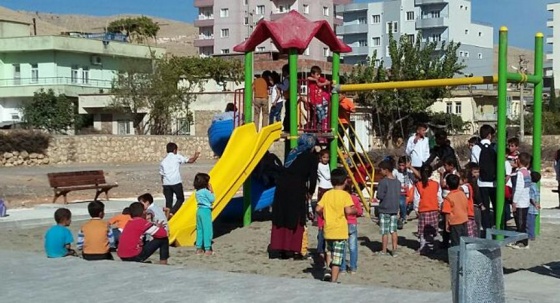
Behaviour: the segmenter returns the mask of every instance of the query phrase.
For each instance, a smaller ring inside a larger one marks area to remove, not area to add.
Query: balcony
[[[343,24],[343,16],[339,15],[335,15],[334,21],[334,25],[338,26],[342,26]]]
[[[345,25],[337,27],[337,35],[341,35],[356,34],[364,33],[367,34],[368,30],[368,25],[366,24],[351,24],[349,25]]]
[[[366,11],[367,13],[368,7],[368,3],[350,3],[352,4],[341,5],[337,5],[336,8],[336,12],[338,13],[349,12]]]
[[[194,26],[197,27],[210,27],[214,26],[214,16],[212,15],[209,16],[205,15],[199,15],[198,20],[197,18],[194,22]]]
[[[545,60],[550,61],[554,59],[554,55],[553,52],[547,52],[545,56]]]
[[[546,43],[548,44],[552,44],[554,43],[554,39],[553,35],[547,35],[546,39]]]
[[[194,7],[200,8],[203,7],[210,7],[214,5],[214,0],[194,0]]]
[[[196,39],[195,39],[193,43],[194,47],[209,47],[214,45],[214,35],[198,35],[200,36]]]
[[[443,44],[447,42],[445,41],[437,41],[436,43],[435,41],[436,45],[435,50],[441,50],[443,48]],[[421,42],[421,47],[424,48],[430,43],[434,43],[435,42]]]
[[[477,113],[475,116],[477,121],[480,122],[492,122],[497,121],[497,114],[495,113]]]
[[[352,46],[352,52],[348,55],[363,56],[368,56],[369,54],[369,47],[367,46]]]
[[[448,18],[443,18],[439,17],[441,18],[430,18],[418,19],[416,22],[416,29],[439,28],[446,27],[448,27],[450,22]]]
[[[415,0],[414,2],[415,6],[429,5],[436,4],[449,4],[449,0]]]
[[[18,78],[0,79],[0,95],[14,97],[32,97],[36,91],[40,89],[52,89],[58,94],[64,94],[68,96],[75,97],[81,94],[86,94],[99,93],[100,89],[110,89],[112,85],[112,80],[89,79],[66,77],[41,77],[37,78]]]

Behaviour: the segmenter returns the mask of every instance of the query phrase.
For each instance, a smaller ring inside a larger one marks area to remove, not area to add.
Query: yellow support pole
[[[350,84],[340,85],[337,90],[340,92],[353,92],[360,91],[383,90],[405,89],[418,88],[443,87],[450,86],[471,85],[490,84],[494,84],[498,82],[498,77],[495,75],[491,76],[482,76],[466,78],[435,79],[422,80],[400,81],[374,83],[354,84]]]

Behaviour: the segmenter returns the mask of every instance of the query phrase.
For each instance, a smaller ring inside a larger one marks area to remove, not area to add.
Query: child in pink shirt
[[[352,186],[349,180],[347,182],[346,189],[350,194],[355,208],[358,212],[354,215],[346,215],[348,226],[349,237],[348,240],[348,246],[350,254],[350,263],[347,267],[346,260],[346,249],[343,254],[343,259],[341,267],[341,271],[345,270],[351,274],[355,273],[357,269],[358,253],[358,244],[357,240],[358,234],[357,223],[358,225],[357,217],[361,217],[363,214],[363,210],[360,199],[356,194],[352,192]]]

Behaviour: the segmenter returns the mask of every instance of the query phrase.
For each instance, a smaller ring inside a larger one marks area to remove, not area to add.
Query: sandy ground
[[[374,256],[373,251],[380,250],[379,228],[367,218],[360,218],[359,229],[359,261],[357,274],[352,275],[346,274],[341,276],[340,281],[345,284],[378,285],[390,287],[431,291],[448,291],[450,287],[450,279],[448,266],[443,260],[446,254],[441,254],[431,258],[419,255],[414,252],[418,245],[413,233],[416,229],[416,221],[409,222],[399,234],[399,255],[395,258],[388,256]],[[269,260],[266,251],[269,239],[270,221],[254,222],[249,228],[237,228],[231,224],[216,224],[216,231],[221,234],[214,241],[215,255],[210,257],[196,256],[192,247],[171,248],[170,264],[185,266],[185,268],[206,268],[218,270],[305,279],[319,279],[323,273],[309,260],[298,261],[288,260]],[[531,250],[514,250],[507,248],[502,249],[504,269],[506,273],[514,272],[520,269],[529,269],[547,263],[558,260],[558,246],[560,235],[556,231],[558,225],[543,225],[541,238],[531,244]],[[43,235],[48,227],[26,230],[6,230],[0,233],[0,241],[2,249],[41,252]],[[310,227],[310,248],[315,245],[316,227]],[[70,226],[75,235],[81,223],[77,222]]]

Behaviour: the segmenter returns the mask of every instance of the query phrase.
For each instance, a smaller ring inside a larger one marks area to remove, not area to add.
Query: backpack
[[[481,181],[488,182],[492,182],[496,180],[497,172],[496,173],[497,159],[497,154],[492,144],[483,144],[479,143],[478,145],[481,149],[479,159],[480,174],[479,179]]]

